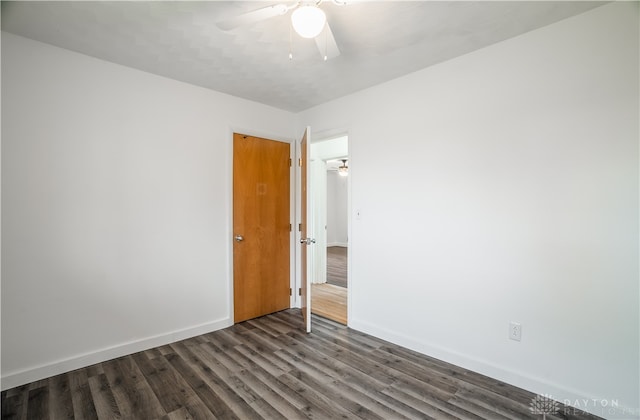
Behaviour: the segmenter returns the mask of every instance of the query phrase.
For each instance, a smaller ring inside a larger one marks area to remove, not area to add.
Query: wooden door
[[[290,307],[290,144],[241,134],[234,134],[233,155],[233,225],[234,321],[239,322],[285,309]]]
[[[301,157],[300,161],[301,171],[301,223],[300,227],[301,235],[300,243],[301,249],[301,305],[302,313],[305,324],[306,331],[311,333],[311,289],[310,280],[311,278],[310,267],[308,263],[308,247],[315,243],[315,239],[308,237],[311,231],[308,227],[308,221],[311,220],[309,200],[309,163],[310,150],[309,146],[310,138],[310,128],[307,127],[300,142]]]

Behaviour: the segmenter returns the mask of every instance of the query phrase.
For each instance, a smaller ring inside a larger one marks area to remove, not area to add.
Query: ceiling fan
[[[284,15],[291,10],[291,24],[293,29],[303,38],[315,38],[316,44],[325,61],[332,58],[339,56],[340,52],[323,10],[319,7],[323,0],[317,0],[313,1],[300,1],[290,4],[277,4],[265,7],[216,22],[216,26],[222,30],[227,31],[240,27],[253,24],[278,16]],[[346,1],[333,0],[334,4],[342,6],[346,5]],[[291,59],[292,55],[290,50],[289,58]]]
[[[342,162],[342,164],[337,167],[331,167],[327,170],[336,172],[340,175],[343,176],[347,176],[349,168],[348,169],[347,163],[348,159],[336,159]],[[330,162],[334,162],[336,161],[332,161]]]

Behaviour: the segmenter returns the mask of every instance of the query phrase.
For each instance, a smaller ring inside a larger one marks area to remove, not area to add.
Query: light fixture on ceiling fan
[[[291,22],[294,29],[302,38],[314,38],[322,32],[326,23],[326,13],[316,5],[300,5],[291,13]]]
[[[215,24],[221,29],[225,31],[229,31],[239,27],[246,26],[285,14],[292,10],[291,17],[291,26],[296,33],[304,38],[315,38],[316,44],[321,54],[325,60],[339,56],[340,52],[330,27],[327,21],[326,14],[319,6],[324,0],[316,0],[314,1],[299,1],[290,5],[284,4],[278,4],[265,7],[236,16],[219,21]],[[346,6],[346,1],[338,0],[333,0],[333,3],[339,6]]]
[[[342,161],[342,165],[338,167],[338,174],[342,176],[347,176],[348,174],[348,167],[346,163],[347,161],[347,159],[339,159]]]

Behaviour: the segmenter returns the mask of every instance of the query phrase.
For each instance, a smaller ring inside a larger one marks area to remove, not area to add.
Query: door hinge
[[[290,288],[290,296],[292,296],[292,288]]]
[[[292,160],[293,159],[289,158],[289,167],[293,166],[292,165]]]
[[[291,223],[289,224],[290,232],[292,231],[292,224]]]
[[[302,164],[302,158],[299,158],[298,161],[298,166],[300,166],[301,168]]]
[[[300,287],[298,292],[299,296],[303,295],[302,294],[302,290]]]
[[[303,224],[299,223],[298,229],[301,233],[302,229],[302,225]]]

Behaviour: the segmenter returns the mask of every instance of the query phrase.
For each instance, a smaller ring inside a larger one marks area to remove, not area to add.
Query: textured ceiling
[[[300,111],[359,90],[372,86],[583,12],[603,4],[590,1],[531,1],[485,1],[475,2],[453,1],[417,1],[351,2],[346,6],[339,6],[328,0],[322,3],[342,55],[324,62],[314,41],[293,36],[293,61],[288,58],[290,32],[289,15],[279,16],[253,25],[224,32],[216,27],[214,22],[279,2],[168,1],[66,2],[2,1],[2,30],[116,63],[190,83],[291,111]]]

